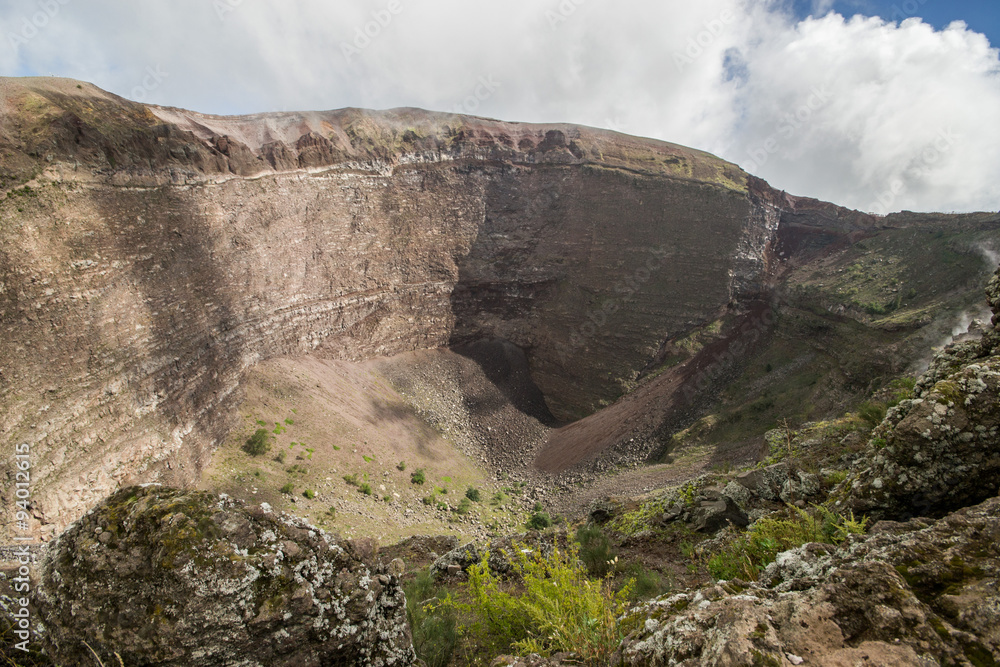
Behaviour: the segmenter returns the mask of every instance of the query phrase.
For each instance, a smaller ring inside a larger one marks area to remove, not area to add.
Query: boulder
[[[602,498],[592,501],[588,507],[588,514],[590,522],[602,525],[616,517],[619,511],[619,507],[609,498]]]
[[[1000,660],[1000,592],[995,585],[1000,573],[1000,497],[964,510],[936,522],[878,523],[869,535],[856,537],[839,547],[810,544],[779,555],[756,582],[723,582],[691,592],[661,597],[642,606],[631,621],[639,628],[627,637],[610,664],[679,666],[796,664],[823,665],[871,664],[903,666],[949,664],[991,665]]]
[[[986,290],[987,302],[993,312],[992,323],[996,328],[1000,323],[1000,267],[998,269],[987,286]]]
[[[568,547],[570,541],[566,533],[544,533],[532,531],[527,533],[501,537],[487,544],[476,542],[470,542],[443,555],[431,565],[431,572],[437,577],[453,576],[465,572],[468,568],[481,562],[484,555],[488,554],[488,564],[493,574],[503,577],[512,576],[514,569],[510,556],[518,549],[538,549],[542,554],[547,555],[557,548],[564,549]]]
[[[787,463],[781,462],[767,467],[751,469],[738,475],[735,481],[744,487],[760,499],[774,501],[778,500],[783,486],[789,477],[789,469]]]
[[[743,528],[747,526],[749,521],[747,516],[735,501],[727,496],[721,496],[716,500],[706,499],[696,501],[695,507],[690,510],[690,516],[689,521],[695,531],[706,533],[713,533],[729,525],[733,525]]]
[[[126,488],[112,495],[65,531],[47,551],[43,564],[38,603],[39,619],[45,627],[46,652],[57,664],[93,664],[86,641],[111,665],[117,652],[127,665],[190,666],[265,666],[340,664],[367,666],[412,665],[416,660],[407,624],[399,561],[385,567],[378,561],[375,543],[343,541],[286,514],[275,514],[266,503],[252,508],[226,496],[151,486]]]
[[[743,485],[735,481],[730,481],[723,490],[723,495],[729,498],[738,505],[740,509],[745,511],[749,509],[753,498],[751,492]]]

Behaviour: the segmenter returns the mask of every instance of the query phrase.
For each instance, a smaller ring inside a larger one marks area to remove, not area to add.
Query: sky
[[[221,114],[359,107],[380,109],[409,106],[527,122],[571,122],[660,139],[713,152],[792,194],[815,197],[870,212],[1000,210],[1000,39],[1000,3],[991,0],[308,0],[0,0],[0,75],[61,75],[86,80],[128,99]]]

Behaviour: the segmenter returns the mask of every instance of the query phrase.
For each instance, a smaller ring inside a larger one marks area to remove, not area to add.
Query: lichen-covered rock
[[[856,537],[840,547],[812,544],[781,554],[756,583],[725,582],[696,591],[661,597],[639,609],[641,628],[629,636],[613,659],[630,666],[771,665],[805,664],[810,665],[994,665],[1000,658],[1000,499],[993,499],[930,524],[915,521],[905,524],[882,522],[867,536]]]
[[[761,499],[774,501],[779,499],[780,494],[789,477],[789,468],[787,463],[782,462],[770,466],[748,470],[738,475],[735,481]]]
[[[399,578],[401,567],[378,564],[374,543],[341,541],[295,518],[274,513],[266,504],[251,508],[225,496],[157,487],[132,487],[117,492],[66,530],[47,552],[42,569],[39,609],[50,657],[63,664],[90,664],[85,641],[107,660],[117,651],[128,666],[212,666],[347,665],[382,666],[414,664],[415,656],[406,620],[405,601]]]
[[[715,497],[697,499],[694,506],[690,511],[689,522],[695,531],[706,533],[714,533],[727,526],[733,525],[745,528],[749,523],[748,517],[735,501],[727,496],[719,494]]]
[[[997,330],[993,328],[981,340],[949,346],[936,356],[927,371],[918,379],[914,399],[903,401],[889,411],[885,419],[873,433],[864,457],[869,466],[847,480],[832,494],[844,507],[879,518],[904,519],[915,516],[941,516],[950,511],[980,502],[1000,493],[1000,341]],[[987,290],[987,297],[995,313],[1000,306],[1000,274],[999,270]]]
[[[1000,324],[1000,267],[996,272],[986,288],[987,302],[993,312],[992,324],[996,327]]]
[[[488,544],[471,542],[454,549],[438,558],[431,566],[431,573],[438,577],[453,575],[457,571],[463,572],[473,565],[480,563],[484,555],[488,554],[488,564],[492,573],[503,578],[509,576],[514,572],[512,555],[518,549],[530,549],[537,550],[544,555],[548,555],[555,549],[565,549],[569,544],[569,539],[566,533],[546,533],[531,531],[527,533],[499,537]]]

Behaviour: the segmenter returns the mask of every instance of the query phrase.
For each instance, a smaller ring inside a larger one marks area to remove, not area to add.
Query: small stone
[[[789,662],[794,665],[800,665],[804,663],[804,659],[801,657],[790,653],[786,653],[786,657]]]

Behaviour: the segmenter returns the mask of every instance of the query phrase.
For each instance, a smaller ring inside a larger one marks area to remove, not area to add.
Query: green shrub
[[[363,455],[363,458],[365,462],[370,463],[374,461],[374,456],[370,457],[367,455]]]
[[[710,574],[717,580],[738,578],[747,581],[755,581],[766,566],[775,560],[778,553],[812,542],[839,544],[851,534],[863,534],[867,525],[867,516],[857,521],[851,512],[846,518],[817,505],[814,514],[796,508],[788,518],[763,517],[756,522],[742,535],[709,558],[708,567]]]
[[[407,615],[413,638],[413,645],[418,657],[429,667],[447,667],[450,663],[459,639],[458,623],[454,609],[438,603],[443,590],[435,585],[435,580],[429,571],[423,571],[404,587],[407,610]]]
[[[279,451],[275,459],[277,462],[282,464],[285,462],[286,458],[286,453],[283,451]]]
[[[671,587],[669,580],[658,572],[646,568],[639,564],[633,564],[626,569],[626,573],[633,582],[632,597],[634,601],[648,600],[659,596],[670,591]]]
[[[535,511],[526,523],[527,528],[531,530],[543,530],[551,526],[552,522],[550,517],[547,513],[540,511]]]
[[[471,509],[472,505],[471,501],[467,498],[462,498],[459,504],[456,509],[456,513],[463,515],[468,514]]]
[[[873,429],[879,425],[885,419],[887,408],[884,403],[874,402],[865,402],[860,407],[858,411],[859,418],[867,425]]]
[[[405,461],[400,461],[396,466],[398,470],[402,472],[406,470],[407,465]]]
[[[287,425],[293,425],[294,423],[293,419],[291,418],[286,418],[283,422]]]
[[[892,397],[887,407],[896,407],[901,401],[914,398],[915,392],[916,379],[912,377],[903,377],[895,380],[889,384],[889,388],[894,390]]]
[[[517,544],[512,560],[515,578],[521,580],[521,585],[505,582],[491,573],[486,553],[480,563],[468,568],[469,581],[465,586],[470,602],[460,603],[449,597],[442,605],[471,615],[474,619],[469,630],[491,654],[515,652],[525,656],[535,652],[545,655],[558,651],[574,651],[588,664],[607,664],[611,655],[639,621],[623,620],[631,593],[631,583],[616,594],[611,590],[610,581],[589,580],[575,548],[555,550],[546,556]]]
[[[343,476],[344,481],[351,486],[359,486],[360,484],[357,473],[353,474],[348,474]]]
[[[827,474],[824,480],[824,485],[828,488],[832,488],[844,481],[849,476],[847,471],[836,470]]]
[[[474,487],[470,487],[465,491],[465,496],[471,501],[476,502],[480,502],[482,497],[480,490]]]
[[[490,503],[495,506],[500,506],[507,500],[507,496],[501,491],[497,491],[492,497]]]
[[[304,497],[311,500],[311,499],[315,498],[316,495],[314,491],[310,489],[306,489],[303,493]]]
[[[372,486],[368,483],[362,483],[359,488],[359,489],[363,494],[368,496],[372,495]]]
[[[580,546],[580,557],[590,575],[596,577],[606,577],[613,569],[613,565],[616,555],[613,551],[609,540],[600,528],[596,526],[589,525],[580,527],[576,534],[576,539]]]
[[[270,449],[270,441],[268,431],[262,428],[256,430],[254,434],[245,442],[243,449],[252,456],[260,456],[267,453]]]
[[[411,483],[419,485],[423,485],[426,480],[426,476],[424,470],[421,468],[411,473]]]
[[[428,496],[423,497],[421,500],[424,505],[430,506],[434,506],[436,503],[436,496],[432,494]]]
[[[280,490],[281,493],[286,494],[292,494],[294,491],[294,484],[290,482],[284,485]]]

